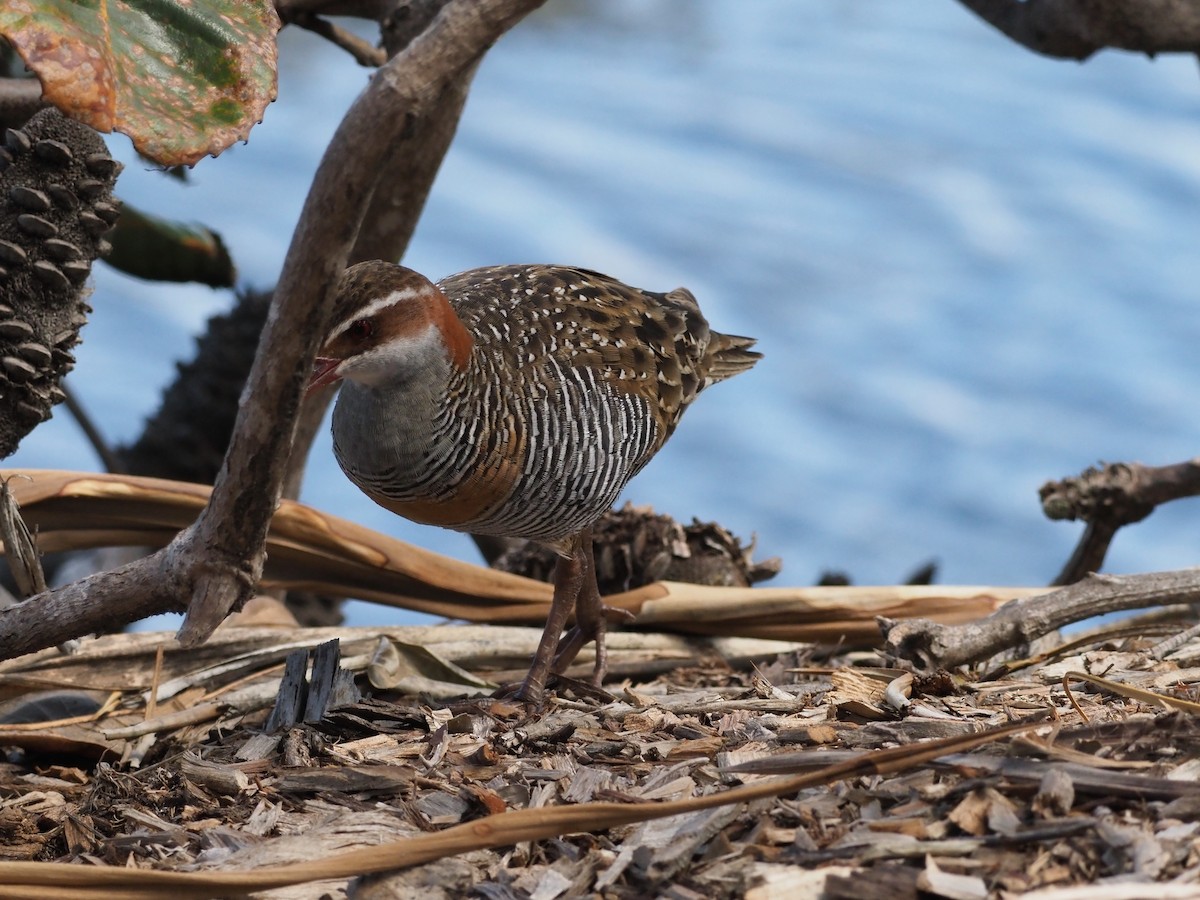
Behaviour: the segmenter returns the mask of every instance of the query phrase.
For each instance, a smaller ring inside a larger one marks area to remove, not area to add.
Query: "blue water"
[[[1038,584],[1056,574],[1080,528],[1042,519],[1037,486],[1101,460],[1180,461],[1200,452],[1197,387],[1200,173],[1200,83],[1195,60],[1105,53],[1082,65],[1037,57],[1000,37],[950,0],[758,0],[635,0],[559,3],[506,37],[487,58],[407,262],[432,276],[496,262],[569,262],[606,271],[653,290],[689,285],[717,328],[760,337],[766,358],[755,370],[702,396],[670,443],[626,493],[679,518],[717,519],[786,562],[779,584],[808,584],[825,568],[845,569],[860,583],[892,583],[929,558],[939,560],[945,582]],[[204,222],[224,234],[247,285],[273,285],[316,160],[366,74],[311,34],[284,33],[280,98],[246,144],[200,164],[183,188],[132,160],[120,136],[111,145],[129,164],[118,188],[124,198],[158,213]],[[226,293],[137,282],[102,268],[73,386],[114,440],[132,439],[207,316],[229,305]],[[368,503],[338,473],[326,438],[315,448],[304,499],[404,539],[469,560],[476,557],[468,538],[403,522]],[[1196,564],[1198,504],[1185,500],[1120,535],[1109,559],[1111,571],[1143,571]],[[98,466],[64,411],[23,445],[15,465],[87,468]],[[355,612],[357,622],[404,620],[405,614],[365,607]]]

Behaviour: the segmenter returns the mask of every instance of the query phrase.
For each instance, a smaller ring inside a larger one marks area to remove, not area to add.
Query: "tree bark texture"
[[[83,607],[104,618],[107,626],[178,608],[190,597],[186,619],[178,637],[186,646],[203,641],[229,613],[250,597],[262,570],[267,529],[282,490],[302,395],[332,301],[332,289],[349,257],[387,156],[440,101],[449,85],[462,76],[502,34],[545,0],[451,0],[417,38],[378,72],[347,113],[320,164],[291,243],[228,448],[209,503],[195,523],[160,552],[119,569],[39,595],[0,614],[0,650],[6,657],[28,652],[89,632],[95,627]]]
[[[1192,0],[959,0],[963,5],[1010,38],[1035,52],[1049,56],[1082,60],[1105,47],[1145,53],[1151,55],[1162,52],[1200,52],[1200,7]]]
[[[1013,601],[986,618],[962,625],[946,626],[924,619],[898,621],[878,619],[888,653],[926,671],[978,662],[1032,641],[1066,625],[1112,612],[1172,604],[1191,604],[1200,602],[1200,567],[1182,570],[1129,576],[1093,575],[1079,582],[1042,595]]]
[[[1170,501],[1200,494],[1200,458],[1157,468],[1139,463],[1113,463],[1100,468],[1089,468],[1079,475],[1044,484],[1039,492],[1045,515],[1054,520],[1083,520],[1088,526],[1069,560],[1052,584],[1056,586],[1070,584],[1101,568],[1112,540],[1120,528],[1146,518],[1157,506]]]

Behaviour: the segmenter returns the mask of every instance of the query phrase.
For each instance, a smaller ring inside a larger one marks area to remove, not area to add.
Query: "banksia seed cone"
[[[59,382],[75,363],[72,352],[88,313],[86,281],[93,261],[108,250],[104,235],[120,215],[111,191],[121,166],[113,160],[96,132],[49,107],[35,115],[20,129],[9,129],[0,148],[0,458],[9,456],[28,432],[51,415],[51,407],[64,398]]]

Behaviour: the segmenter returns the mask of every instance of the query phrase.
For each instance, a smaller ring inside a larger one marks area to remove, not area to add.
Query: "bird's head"
[[[337,291],[326,337],[320,347],[308,385],[309,392],[346,378],[370,386],[401,378],[442,358],[457,368],[464,368],[474,343],[441,290],[422,275],[410,269],[381,261],[370,261],[354,265],[345,271]]]

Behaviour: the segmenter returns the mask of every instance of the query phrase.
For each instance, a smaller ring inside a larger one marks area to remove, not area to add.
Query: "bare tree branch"
[[[60,387],[64,394],[64,403],[108,473],[126,473],[127,468],[117,452],[111,447],[93,418],[75,395],[68,382],[64,380]]]
[[[1111,612],[1162,605],[1200,602],[1200,567],[1182,570],[1129,576],[1093,575],[1077,583],[1043,595],[1010,602],[988,618],[956,626],[943,626],[926,619],[896,621],[882,618],[878,620],[885,637],[885,649],[896,658],[910,661],[917,667],[928,670],[974,663],[1029,642],[1066,625]]]
[[[1091,573],[1099,571],[1102,567],[1109,548],[1118,529],[1116,525],[1106,521],[1098,522],[1089,521],[1070,557],[1050,586],[1061,586],[1076,583]]]
[[[1200,52],[1200,7],[1192,0],[960,0],[962,5],[1015,41],[1036,52],[1049,56],[1082,60],[1107,47],[1152,54],[1163,52]]]
[[[370,259],[399,260],[407,249],[438,171],[456,131],[477,65],[469,64],[452,77],[422,117],[413,122],[409,138],[390,147],[380,170],[385,174],[377,180],[361,231],[348,260],[351,264]],[[419,34],[423,33],[445,0],[403,0],[383,24],[383,44],[390,58],[402,53]]]
[[[1046,483],[1039,491],[1045,515],[1052,520],[1084,520],[1089,525],[1069,560],[1053,584],[1058,585],[1070,584],[1101,568],[1110,543],[1120,528],[1145,519],[1159,504],[1200,494],[1200,458],[1158,468],[1138,463],[1114,463],[1101,468],[1089,468],[1078,476]]]
[[[348,264],[371,259],[400,260],[407,249],[440,166],[456,131],[476,67],[470,64],[451,78],[436,101],[412,125],[404,140],[392,144],[380,166],[363,224],[348,258]],[[445,4],[447,0],[400,0],[382,22],[383,42],[389,58],[404,51],[426,29]],[[309,398],[302,406],[284,486],[284,497],[298,498],[311,445],[323,421],[324,413],[335,391],[327,390]]]
[[[90,633],[111,631],[116,623],[132,622],[153,614],[182,611],[185,607],[186,587],[167,547],[157,553],[113,570],[102,572],[32,598],[0,612],[0,657],[10,658],[58,644],[65,640]]]
[[[210,501],[194,525],[180,533],[165,550],[125,567],[35,597],[0,614],[0,652],[10,656],[49,646],[93,629],[95,615],[103,615],[108,628],[136,611],[136,616],[179,608],[184,597],[192,598],[179,639],[187,645],[203,641],[230,611],[248,599],[262,571],[266,530],[280,495],[302,393],[331,302],[332,286],[345,266],[386,154],[409,135],[414,123],[435,106],[448,85],[470,66],[506,31],[545,0],[451,0],[426,30],[378,73],[347,114],[323,157],[292,241],[230,445]]]
[[[386,60],[386,55],[382,49],[373,46],[349,31],[310,12],[304,11],[294,11],[290,15],[289,23],[319,35],[350,54],[360,66],[375,67],[382,65]]]
[[[260,577],[267,529],[281,491],[301,397],[332,300],[332,288],[346,263],[388,149],[402,141],[423,112],[435,107],[447,85],[465,69],[472,66],[493,42],[543,0],[458,0],[445,6],[429,28],[379,72],[348,112],[322,159],[292,241],[232,440],[208,506],[182,540],[194,539],[201,549],[192,565],[196,573],[191,603],[178,639],[187,646],[203,641],[237,605],[243,604]]]

